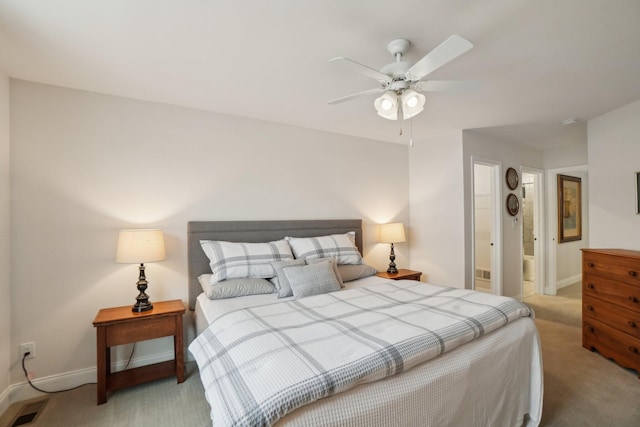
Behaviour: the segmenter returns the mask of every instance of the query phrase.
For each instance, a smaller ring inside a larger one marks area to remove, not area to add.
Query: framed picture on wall
[[[558,233],[559,243],[581,240],[582,236],[581,189],[581,178],[577,177],[562,175],[557,175],[557,182],[558,208]]]

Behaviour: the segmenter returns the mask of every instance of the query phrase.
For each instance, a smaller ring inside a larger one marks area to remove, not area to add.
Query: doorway
[[[542,228],[541,221],[543,217],[541,214],[543,201],[541,188],[542,172],[528,169],[522,167],[522,185],[521,189],[522,211],[522,251],[523,255],[522,264],[522,289],[521,294],[523,298],[544,292],[542,284],[544,276],[544,258],[541,252],[539,238]]]
[[[472,203],[474,215],[473,220],[473,262],[474,268],[473,281],[473,289],[480,291],[501,295],[502,291],[500,260],[501,260],[501,229],[499,225],[501,220],[500,199],[500,191],[501,163],[487,160],[472,159],[473,173],[473,193]]]

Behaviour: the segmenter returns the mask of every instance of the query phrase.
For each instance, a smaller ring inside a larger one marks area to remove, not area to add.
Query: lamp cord
[[[71,388],[53,391],[49,391],[43,390],[34,385],[29,377],[25,364],[25,360],[30,353],[31,352],[27,352],[23,354],[22,363],[22,368],[28,383],[31,387],[40,392],[48,394],[52,394],[64,392],[74,390],[83,386],[96,384],[95,382],[91,382],[79,385]]]
[[[93,385],[98,384],[95,382],[90,382],[79,385],[71,388],[53,391],[49,391],[43,390],[36,386],[32,383],[27,370],[26,367],[25,361],[30,352],[25,352],[22,359],[22,368],[26,379],[29,385],[34,389],[40,392],[48,394],[52,394],[70,391],[89,385]],[[124,369],[123,370],[127,369],[132,359],[134,353],[135,347],[135,343],[134,343],[129,357]]]

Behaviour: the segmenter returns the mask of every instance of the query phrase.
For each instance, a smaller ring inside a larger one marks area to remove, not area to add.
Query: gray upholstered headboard
[[[362,254],[363,250],[362,241],[362,220],[358,219],[348,220],[294,220],[250,221],[193,221],[188,223],[188,253],[189,309],[194,310],[197,296],[203,291],[198,281],[198,275],[211,272],[209,262],[200,245],[199,240],[216,240],[238,242],[267,242],[281,239],[287,236],[298,237],[313,237],[334,234],[340,234],[352,231],[356,231],[356,244]]]

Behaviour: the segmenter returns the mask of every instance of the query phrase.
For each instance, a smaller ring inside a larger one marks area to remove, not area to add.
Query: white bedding
[[[298,409],[280,421],[281,425],[450,425],[454,426],[477,425],[521,426],[526,419],[525,425],[539,425],[542,407],[542,370],[538,334],[531,318],[522,318],[485,336],[403,373],[383,380],[359,386],[347,391],[318,401]],[[199,333],[213,320],[228,311],[278,301],[275,294],[235,298],[226,300],[209,300],[200,296],[195,310]],[[386,281],[375,276],[345,284],[350,288]]]

